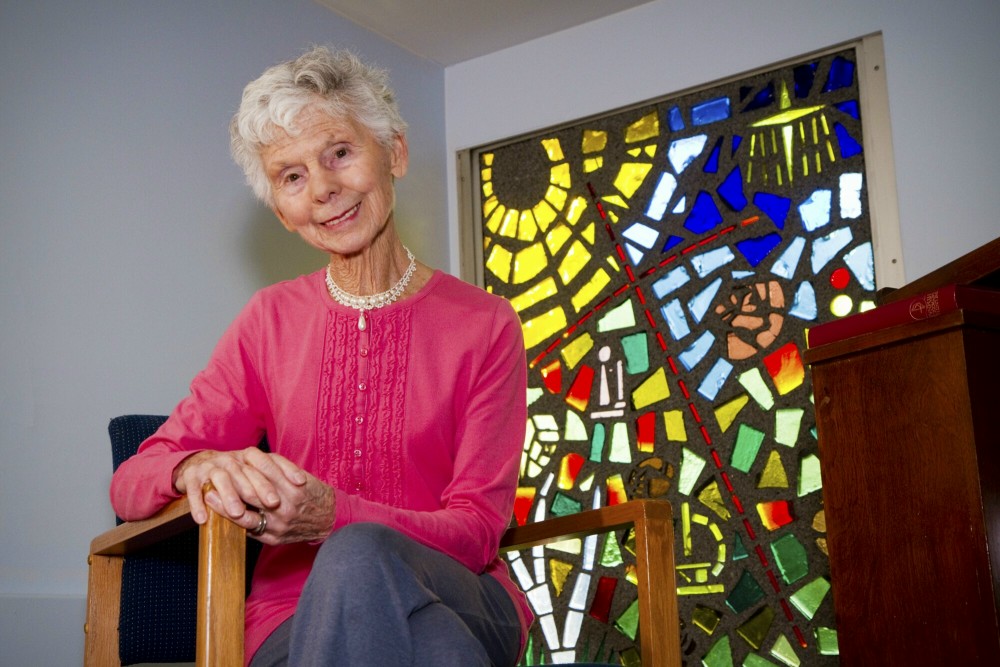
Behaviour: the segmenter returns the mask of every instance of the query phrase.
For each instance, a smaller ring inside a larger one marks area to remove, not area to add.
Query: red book
[[[808,331],[807,340],[810,349],[836,341],[879,330],[939,316],[956,310],[969,308],[1000,313],[1000,291],[957,284],[951,284],[919,295],[888,303],[874,309],[815,326]]]

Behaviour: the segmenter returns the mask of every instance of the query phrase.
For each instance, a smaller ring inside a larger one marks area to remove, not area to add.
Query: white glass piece
[[[828,262],[840,253],[853,239],[853,234],[850,228],[846,227],[834,231],[825,237],[818,238],[813,241],[811,263],[813,273],[818,274]]]
[[[690,281],[690,276],[686,268],[682,266],[674,269],[661,279],[655,282],[652,286],[653,291],[657,298],[662,299],[668,294]]]
[[[771,268],[771,272],[780,277],[790,280],[794,275],[806,244],[804,237],[796,237],[788,246]]]
[[[658,231],[644,224],[636,222],[632,225],[622,232],[622,236],[631,241],[644,248],[649,249],[653,248],[657,241],[659,235]]]
[[[652,196],[646,213],[647,217],[658,221],[662,220],[667,207],[677,187],[677,181],[675,177],[668,172],[664,172],[661,176]]]
[[[551,653],[552,664],[572,664],[576,662],[576,650],[565,650],[563,651],[555,651]]]
[[[804,280],[797,288],[789,314],[804,320],[812,321],[817,318],[818,312],[815,290],[810,282]]]
[[[832,192],[827,189],[818,189],[811,194],[798,208],[804,229],[811,232],[830,223]]]
[[[706,376],[698,389],[699,393],[710,401],[714,401],[718,393],[724,385],[733,368],[732,364],[720,357]]]
[[[698,294],[688,302],[688,308],[696,323],[701,323],[704,316],[713,302],[722,284],[722,278],[717,278]]]
[[[700,155],[708,139],[707,135],[703,134],[677,140],[672,142],[668,150],[668,159],[673,167],[676,174],[680,174]]]
[[[625,250],[633,266],[637,266],[641,263],[644,256],[644,252],[631,243],[625,241]]]
[[[701,254],[692,258],[691,264],[699,276],[703,278],[717,269],[727,264],[735,259],[735,255],[727,245],[720,248]]]
[[[715,335],[710,331],[706,330],[686,349],[678,355],[678,358],[686,370],[690,371],[698,364],[711,349],[715,341]]]
[[[672,213],[677,214],[681,214],[685,212],[686,208],[686,196],[679,199],[677,204],[672,211]]]
[[[577,610],[585,610],[591,581],[591,575],[585,572],[581,572],[577,577],[569,603],[569,608]]]
[[[532,588],[536,583],[533,579],[523,559],[517,553],[517,558],[511,561],[511,568],[515,575],[522,590],[526,590]]]
[[[548,648],[552,650],[560,648],[558,633],[554,618],[550,613],[539,618],[538,621],[543,633]]]
[[[867,291],[875,291],[874,261],[871,242],[866,242],[847,252],[844,256],[844,260],[858,281]]]
[[[531,604],[533,610],[539,615],[550,614],[553,610],[550,593],[547,584],[541,584],[526,592],[526,596]]]
[[[587,571],[592,570],[596,559],[598,536],[596,535],[591,535],[584,539],[582,567]]]
[[[661,311],[667,323],[672,337],[676,340],[680,340],[689,334],[691,330],[686,318],[683,308],[680,303],[679,299],[674,299],[661,307]]]
[[[855,219],[861,216],[862,210],[861,192],[863,180],[862,174],[852,172],[841,174],[839,182],[840,188],[839,198],[840,200],[840,215],[842,219]]]

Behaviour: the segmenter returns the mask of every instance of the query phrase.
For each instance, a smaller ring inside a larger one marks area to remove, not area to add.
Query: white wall
[[[1000,21],[1000,3],[995,0],[959,0],[947,3],[934,0],[661,0],[539,40],[450,67],[446,71],[447,144],[449,153],[678,91],[882,30],[884,37],[905,274],[910,281],[1000,235],[1000,189],[995,182],[1000,169],[1000,139],[995,116],[1000,104],[1000,45],[995,34]],[[454,162],[448,162],[452,267],[458,272],[457,212]]]
[[[446,236],[443,68],[407,53],[308,0],[89,0],[85,2],[0,0],[0,513],[0,664],[37,666],[81,664],[87,545],[91,537],[114,524],[106,494],[112,465],[105,426],[113,415],[131,412],[165,413],[181,398],[227,323],[256,288],[322,266],[322,257],[282,230],[269,212],[256,205],[228,153],[227,125],[245,83],[272,63],[295,56],[314,42],[348,46],[390,69],[411,129],[411,173],[400,183],[398,213],[404,239],[429,264],[448,267]]]

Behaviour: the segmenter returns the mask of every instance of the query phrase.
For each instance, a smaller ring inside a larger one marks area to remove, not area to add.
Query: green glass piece
[[[734,538],[732,560],[736,561],[747,558],[749,554],[743,542],[739,532],[733,532]]]
[[[593,462],[601,462],[603,458],[603,453],[605,442],[605,436],[606,430],[604,424],[599,422],[594,422],[591,443],[591,451],[589,459]]]
[[[737,633],[755,650],[759,650],[772,626],[774,620],[775,614],[773,610],[770,606],[765,605],[750,617],[747,621],[737,628]]]
[[[760,585],[749,571],[745,569],[740,579],[726,600],[726,605],[734,612],[738,614],[754,605],[764,597],[764,592]]]
[[[801,663],[792,645],[784,634],[781,633],[770,651],[772,656],[788,667],[800,667]]]
[[[597,321],[597,328],[598,332],[604,332],[628,328],[634,328],[636,324],[636,319],[634,310],[632,300],[627,300],[619,306],[609,311]]]
[[[561,492],[557,491],[555,494],[551,504],[551,513],[556,516],[564,516],[579,513],[582,509],[582,503],[579,501]]]
[[[784,408],[775,411],[775,441],[789,447],[794,447],[798,439],[802,419],[804,414],[804,410],[800,408]]]
[[[641,657],[635,647],[629,647],[620,653],[620,664],[624,667],[642,667]]]
[[[815,579],[801,588],[789,598],[790,603],[808,620],[812,619],[831,587],[830,582],[825,578],[821,576]]]
[[[801,497],[818,490],[822,488],[822,482],[819,458],[814,454],[809,454],[801,460],[797,494]]]
[[[619,546],[614,531],[604,535],[604,543],[600,558],[600,564],[605,567],[615,567],[624,563]]]
[[[625,369],[627,373],[632,374],[646,373],[649,369],[648,339],[645,331],[623,337],[621,341],[624,355],[625,355]]]
[[[739,382],[747,391],[756,402],[765,410],[770,410],[774,405],[774,398],[772,393],[758,368],[754,368],[743,373],[739,377]]]
[[[749,653],[744,659],[741,667],[776,667],[776,664],[754,653]]]
[[[714,631],[718,626],[722,616],[721,612],[715,610],[701,605],[696,605],[692,613],[692,621],[696,626],[700,628],[708,635],[712,635]]]
[[[634,642],[637,634],[639,618],[639,613],[638,600],[635,600],[617,619],[614,624],[617,629]]]
[[[782,577],[787,584],[791,584],[807,576],[809,568],[808,555],[804,547],[793,534],[789,533],[771,543],[770,548],[777,567]]]
[[[690,495],[698,479],[706,464],[706,460],[687,448],[682,448],[682,458],[679,477],[678,488],[678,492],[683,495]]]
[[[702,664],[706,667],[733,667],[733,659],[729,636],[724,634],[702,658]]]
[[[754,462],[759,451],[764,438],[764,433],[753,428],[745,424],[741,424],[736,438],[736,442],[731,457],[731,466],[741,472],[748,473]]]
[[[622,422],[617,422],[612,426],[611,445],[608,460],[613,463],[625,463],[627,464],[632,462],[631,451],[631,443],[627,425]]]
[[[822,655],[839,655],[839,646],[838,637],[836,629],[827,627],[817,627],[814,632],[816,639],[818,652]]]

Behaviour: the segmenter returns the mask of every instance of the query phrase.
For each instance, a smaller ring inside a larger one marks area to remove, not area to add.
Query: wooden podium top
[[[878,301],[879,305],[913,297],[950,284],[964,284],[1000,290],[1000,236],[984,245],[933,271],[897,289],[880,294]]]

